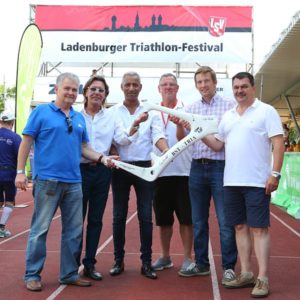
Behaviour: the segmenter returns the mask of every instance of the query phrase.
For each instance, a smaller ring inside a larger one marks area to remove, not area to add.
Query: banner
[[[30,110],[31,101],[33,97],[34,84],[38,71],[40,59],[42,48],[42,38],[38,27],[34,24],[29,24],[26,28],[23,33],[20,43],[18,56],[17,67],[16,90],[16,133],[21,134],[26,123]]]
[[[284,207],[287,211],[287,213],[297,219],[300,219],[300,176],[299,172],[300,158],[300,154],[295,152],[285,152],[283,164],[281,171],[282,176],[278,187],[277,191],[272,194],[272,203]]]
[[[43,61],[60,62],[80,62],[84,63],[93,62],[175,62],[179,63],[186,62],[201,62],[201,64],[220,63],[250,63],[252,59],[252,7],[240,7],[230,6],[226,7],[212,6],[66,6],[51,6],[37,5],[35,21],[42,32],[45,48],[43,55]]]

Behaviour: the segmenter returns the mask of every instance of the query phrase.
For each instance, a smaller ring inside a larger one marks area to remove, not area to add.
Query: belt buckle
[[[209,160],[205,158],[201,158],[200,161],[201,164],[205,165],[209,164]]]

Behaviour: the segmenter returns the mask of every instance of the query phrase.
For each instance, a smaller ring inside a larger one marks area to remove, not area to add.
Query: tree
[[[16,87],[8,87],[5,91],[5,86],[2,84],[0,84],[0,114],[5,108],[5,100],[8,98],[15,98],[16,94]]]

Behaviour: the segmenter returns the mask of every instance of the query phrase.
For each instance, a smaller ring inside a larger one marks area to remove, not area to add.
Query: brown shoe
[[[262,280],[258,279],[256,280],[256,284],[251,293],[251,296],[254,298],[260,298],[267,297],[269,294],[269,287],[268,283]]]
[[[40,291],[42,290],[42,286],[41,281],[37,280],[30,280],[32,281],[27,281],[26,284],[26,288],[31,291]]]
[[[88,287],[92,285],[90,281],[79,278],[77,280],[70,282],[63,283],[67,285],[72,285],[80,287]]]
[[[239,288],[253,287],[255,284],[255,279],[252,273],[240,273],[236,278],[232,280],[227,282],[223,282],[223,286],[226,288],[232,289]]]

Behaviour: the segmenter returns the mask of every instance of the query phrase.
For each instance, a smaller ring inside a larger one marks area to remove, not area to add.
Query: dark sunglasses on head
[[[70,117],[66,117],[67,126],[68,128],[68,132],[69,134],[72,133],[73,130],[72,121]]]
[[[103,93],[106,91],[104,89],[95,87],[89,87],[89,90],[92,92],[96,92]]]

